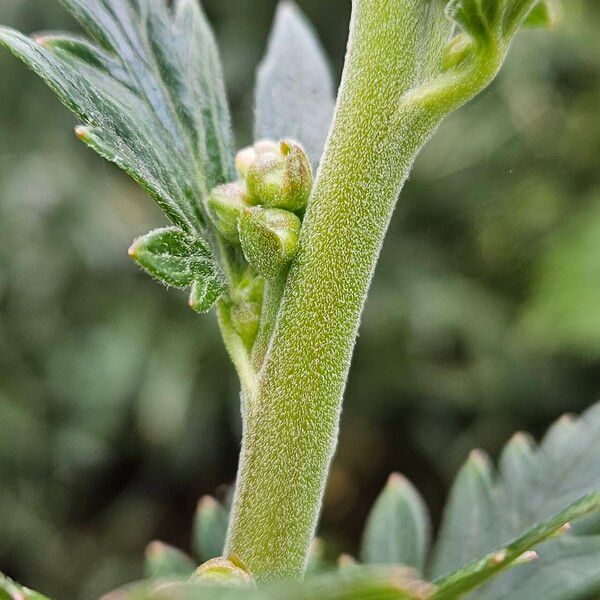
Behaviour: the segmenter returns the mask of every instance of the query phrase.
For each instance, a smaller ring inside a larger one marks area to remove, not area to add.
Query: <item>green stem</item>
[[[304,220],[298,254],[291,266],[254,395],[245,410],[243,441],[235,495],[225,552],[239,556],[258,580],[302,578],[321,506],[327,475],[336,444],[344,389],[364,303],[394,206],[417,153],[444,116],[484,88],[497,72],[502,56],[481,51],[468,65],[441,75],[442,40],[452,27],[444,17],[442,2],[425,3],[420,0],[354,0],[347,57],[333,125]]]
[[[273,337],[256,392],[246,414],[239,472],[226,552],[238,554],[258,579],[301,578],[321,505],[326,479],[337,438],[341,402],[363,305],[396,199],[427,132],[413,130],[396,121],[399,98],[414,79],[406,72],[402,47],[405,21],[399,17],[405,3],[399,0],[362,0],[355,2],[348,55],[333,128],[304,221],[298,256],[291,267]]]
[[[241,385],[242,397],[246,400],[254,396],[256,388],[256,373],[253,367],[245,345],[243,341],[235,330],[231,321],[230,308],[226,301],[222,300],[217,303],[217,316],[220,330],[225,346],[237,372]]]
[[[264,300],[262,306],[260,327],[252,351],[252,361],[255,368],[259,370],[265,358],[274,328],[280,305],[287,279],[287,271],[274,280],[266,281],[264,292]]]

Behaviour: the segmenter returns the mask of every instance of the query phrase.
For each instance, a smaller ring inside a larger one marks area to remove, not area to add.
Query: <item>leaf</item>
[[[206,219],[203,201],[211,188],[234,177],[232,143],[228,111],[216,45],[206,19],[195,0],[177,0],[171,10],[165,2],[154,0],[63,0],[63,4],[79,21],[92,38],[92,42],[68,35],[42,36],[37,42],[11,29],[0,27],[0,42],[44,79],[60,98],[86,125],[78,131],[79,137],[104,157],[114,162],[128,173],[153,196],[171,220],[187,232],[202,233]]]
[[[484,584],[502,571],[517,564],[537,560],[537,553],[528,553],[528,551],[548,539],[561,533],[562,529],[572,520],[582,517],[600,508],[600,492],[589,495],[577,501],[545,522],[537,526],[503,548],[499,549],[480,560],[476,560],[455,572],[437,581],[438,589],[434,595],[432,600],[450,600],[461,597]],[[537,597],[549,597],[544,594]]]
[[[182,578],[187,578],[191,576],[195,570],[196,566],[192,559],[179,549],[159,541],[154,541],[147,546],[145,554],[145,562],[144,569],[146,577],[151,579]]]
[[[507,444],[500,458],[498,475],[494,475],[482,452],[474,454],[460,472],[452,489],[430,571],[433,578],[438,578],[501,547],[586,494],[600,487],[600,404],[596,404],[579,419],[564,416],[554,424],[538,448],[528,436],[519,433]],[[472,597],[492,600],[511,596],[521,600],[548,599],[564,600],[575,599],[600,587],[600,536],[580,536],[568,534],[543,544],[538,561],[509,572],[475,593]],[[538,595],[537,589],[548,589],[547,580],[553,580],[557,585],[545,595]],[[576,570],[577,576],[568,576],[569,565]]]
[[[413,570],[400,568],[392,569],[374,569],[357,567],[351,569],[314,577],[306,581],[263,585],[258,588],[218,588],[192,583],[173,584],[143,595],[122,596],[123,600],[130,598],[137,600],[262,600],[364,600],[368,599],[379,600],[425,600],[431,597],[434,587],[415,578]]]
[[[129,250],[130,257],[134,260],[153,277],[166,284],[180,288],[189,287],[195,279],[200,278],[206,273],[215,274],[210,272],[213,265],[209,248],[203,241],[196,238],[175,227],[155,229],[147,234],[135,240]]]
[[[194,520],[192,545],[196,554],[202,562],[221,556],[224,548],[229,518],[229,511],[211,496],[205,496],[199,501]]]
[[[528,27],[551,28],[557,25],[562,15],[562,9],[559,0],[541,0],[531,11],[524,22],[524,26]]]
[[[508,41],[523,23],[540,0],[450,0],[447,7],[447,14],[455,21],[477,42],[481,45],[495,44]]]
[[[0,600],[50,600],[45,596],[22,586],[16,583],[7,577],[0,573]]]
[[[168,227],[154,230],[135,240],[129,250],[130,257],[154,278],[166,284],[180,288],[192,287],[189,305],[198,312],[204,312],[210,309],[227,288],[224,277],[212,258],[211,250],[203,240],[176,227]]]
[[[291,138],[300,142],[304,147],[315,169],[321,156],[333,115],[335,100],[333,83],[327,59],[312,27],[293,2],[284,0],[278,7],[266,54],[258,70],[256,85],[255,108],[255,138],[276,140]]]
[[[363,562],[370,564],[398,564],[410,566],[422,572],[430,541],[430,523],[427,509],[422,499],[410,482],[399,474],[393,474],[375,504],[368,518],[363,538],[361,554]]]

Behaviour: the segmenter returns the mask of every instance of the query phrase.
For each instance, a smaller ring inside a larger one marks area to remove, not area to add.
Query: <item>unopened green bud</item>
[[[249,168],[246,177],[246,181],[248,192],[254,202],[270,207],[285,209],[291,211],[301,211],[305,209],[310,195],[313,181],[312,167],[306,153],[299,144],[289,141],[282,141],[276,151],[268,150],[258,153],[255,160]]]
[[[279,209],[265,208],[257,206],[245,209],[240,218],[239,225],[240,240],[245,257],[258,274],[263,276],[267,279],[276,279],[287,267],[296,254],[301,227],[301,220],[291,212]]]
[[[461,33],[453,37],[451,41],[448,44],[443,59],[443,68],[447,70],[451,69],[461,64],[469,55],[473,50],[473,41],[467,34]]]
[[[235,162],[238,172],[242,177],[246,176],[252,163],[255,161],[258,155],[270,152],[275,154],[279,153],[279,145],[275,142],[271,140],[260,140],[253,145],[242,149],[237,153]]]
[[[238,220],[241,213],[249,204],[247,195],[243,186],[238,183],[230,183],[215,187],[211,192],[209,198],[208,203],[212,219],[220,235],[229,242],[234,244],[239,243],[238,226]]]
[[[255,143],[253,147],[257,155],[263,154],[268,152],[279,153],[280,147],[278,143],[272,140],[264,139],[266,140],[260,140]]]
[[[212,559],[204,563],[197,569],[192,577],[191,582],[201,582],[211,584],[220,584],[229,586],[233,585],[240,586],[252,586],[254,582],[252,577],[247,569],[240,559],[233,555],[226,558],[221,557]]]
[[[250,167],[255,160],[257,156],[255,149],[252,145],[241,150],[236,154],[235,163],[236,168],[241,177],[245,177]]]

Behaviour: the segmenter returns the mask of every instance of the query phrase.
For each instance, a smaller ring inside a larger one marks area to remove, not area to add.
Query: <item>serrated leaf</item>
[[[508,568],[537,559],[537,554],[527,555],[528,551],[550,538],[560,533],[562,528],[571,521],[586,515],[600,508],[600,493],[596,492],[577,501],[551,518],[535,527],[514,541],[481,559],[471,563],[435,582],[438,588],[432,600],[450,600],[461,597],[479,587]],[[546,594],[537,596],[547,598]],[[520,594],[512,597],[522,597]]]
[[[327,59],[312,27],[293,2],[285,0],[279,4],[270,38],[267,52],[258,70],[256,85],[255,108],[255,139],[278,139],[290,138],[299,141],[304,147],[314,168],[318,165],[332,119],[335,101],[334,87]]]
[[[452,489],[430,571],[435,579],[501,547],[592,490],[600,489],[600,464],[597,458],[600,454],[600,404],[589,409],[579,420],[564,416],[551,428],[538,449],[526,435],[517,434],[505,448],[500,459],[498,475],[494,476],[489,466],[476,468],[471,459],[461,471]],[[511,571],[474,593],[470,598],[493,600],[507,597],[517,591],[518,600],[562,600],[577,599],[600,588],[600,536],[581,536],[567,534],[562,537],[548,541],[540,550],[539,560]],[[577,576],[558,575],[558,569],[569,564],[576,570]],[[557,585],[548,590],[548,576]],[[546,589],[546,595],[538,595],[537,589]]]
[[[41,37],[39,43],[9,28],[0,28],[0,42],[41,76],[60,98],[87,126],[80,131],[80,137],[103,156],[124,169],[153,196],[173,222],[187,231],[202,232],[205,220],[203,199],[213,186],[233,178],[232,147],[228,112],[216,45],[206,20],[195,0],[177,0],[172,9],[164,2],[153,0],[63,0],[63,4],[73,13],[92,38],[92,43],[73,36],[59,34]]]
[[[175,227],[155,229],[147,234],[135,240],[129,250],[130,257],[140,266],[154,278],[168,285],[180,288],[187,288],[198,278],[214,275],[213,263],[210,248],[201,240],[186,233],[182,230]]]
[[[49,598],[39,593],[22,586],[0,573],[0,600],[49,600]]]
[[[135,240],[129,250],[130,257],[149,274],[159,281],[168,285],[180,288],[192,287],[189,304],[196,312],[207,312],[227,289],[224,277],[214,262],[210,248],[203,240],[176,227],[169,227],[154,230]]]
[[[430,522],[427,509],[420,495],[408,480],[397,474],[393,474],[377,500],[368,518],[363,537],[361,553],[363,562],[370,564],[399,564],[413,567],[421,572],[423,568],[430,541]]]
[[[229,513],[227,509],[211,496],[205,496],[199,501],[194,520],[192,545],[196,554],[202,562],[221,556],[223,552],[229,519]]]
[[[179,549],[159,541],[153,541],[147,547],[145,553],[144,573],[147,578],[152,579],[187,578],[191,576],[195,570],[197,566],[191,558]]]

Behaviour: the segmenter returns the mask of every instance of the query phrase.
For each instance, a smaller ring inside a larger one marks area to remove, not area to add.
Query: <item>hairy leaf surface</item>
[[[333,83],[326,56],[311,26],[292,2],[286,0],[279,5],[267,53],[260,66],[257,77],[256,90],[255,139],[278,139],[293,138],[303,145],[314,167],[318,164],[332,120],[335,100]]]
[[[361,555],[364,562],[371,564],[400,564],[413,567],[421,571],[423,568],[430,541],[430,522],[427,509],[420,495],[410,482],[398,474],[393,474],[377,500],[368,518],[362,543]]]
[[[205,220],[203,201],[211,187],[233,178],[232,143],[227,106],[216,45],[208,24],[196,0],[177,0],[171,9],[163,0],[63,0],[63,4],[79,21],[90,37],[91,41],[67,34],[44,36],[34,40],[8,28],[0,28],[0,41],[47,82],[59,97],[85,124],[78,132],[79,137],[102,155],[126,171],[152,195],[173,222],[187,231],[202,232]]]
[[[591,491],[600,489],[600,404],[589,409],[579,420],[565,416],[554,424],[538,448],[527,435],[517,434],[505,448],[500,459],[498,474],[494,474],[484,454],[474,453],[459,474],[452,490],[431,569],[433,578],[442,576],[504,545]],[[545,544],[540,548],[538,560],[509,572],[474,594],[473,598],[489,599],[504,598],[512,594],[522,600],[541,598],[567,600],[598,590],[600,585],[600,536],[582,536],[567,534]],[[546,595],[539,595],[540,588],[548,591]]]

